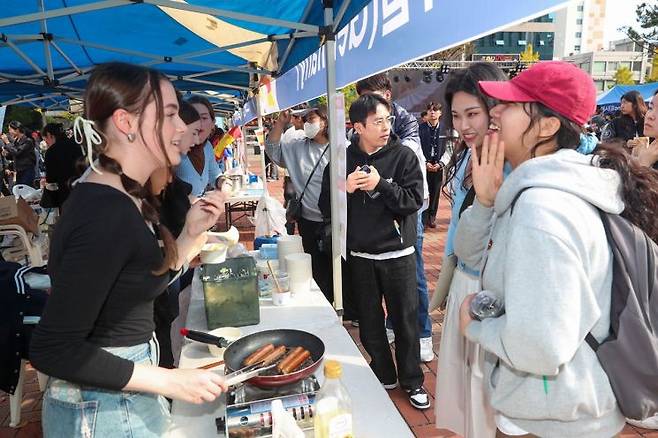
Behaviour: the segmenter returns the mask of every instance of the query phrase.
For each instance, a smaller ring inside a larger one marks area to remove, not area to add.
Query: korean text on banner
[[[340,88],[366,77],[415,59],[453,47],[545,14],[564,6],[568,0],[508,0],[498,3],[492,9],[490,0],[470,0],[467,8],[462,1],[450,0],[373,0],[346,25],[337,32],[334,56],[336,60],[336,86]],[[325,45],[275,80],[262,85],[259,94],[266,104],[263,108],[262,115],[308,101],[326,93],[325,72],[326,68]],[[426,33],[433,29],[441,29],[429,38]],[[244,117],[247,121],[252,120],[251,116],[245,112]]]

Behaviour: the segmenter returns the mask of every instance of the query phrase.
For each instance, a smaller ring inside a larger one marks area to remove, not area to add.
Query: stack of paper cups
[[[286,235],[280,237],[277,242],[278,250],[279,270],[287,272],[286,265],[285,257],[292,254],[303,253],[303,249],[302,240],[301,236],[297,235]]]
[[[312,275],[312,263],[310,254],[303,253],[299,253],[285,256],[289,279],[290,289],[291,293],[305,293],[310,290]]]

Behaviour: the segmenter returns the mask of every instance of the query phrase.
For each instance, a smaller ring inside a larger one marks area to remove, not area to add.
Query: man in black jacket
[[[349,174],[346,181],[348,226],[347,231],[348,264],[351,274],[351,284],[360,312],[360,338],[371,359],[371,367],[386,389],[395,389],[398,380],[409,396],[411,404],[418,409],[427,409],[430,405],[428,396],[422,387],[423,375],[420,365],[419,327],[417,323],[418,297],[416,290],[416,256],[414,248],[416,242],[417,212],[423,203],[423,178],[416,155],[401,143],[391,131],[390,105],[386,99],[374,94],[364,94],[350,106],[349,114],[356,132],[346,154],[346,164]],[[396,342],[397,373],[385,332],[382,295],[393,324]],[[325,169],[319,205],[326,216],[329,208],[330,181],[328,173]]]
[[[426,177],[429,191],[429,204],[427,209],[422,213],[424,225],[431,228],[436,228],[435,218],[438,211],[440,192],[443,176],[443,169],[440,160],[445,150],[445,135],[442,135],[442,127],[440,123],[441,115],[441,105],[431,101],[427,106],[427,121],[423,123],[419,127],[419,134],[423,153],[425,157],[427,173]]]
[[[421,140],[419,136],[419,128],[417,120],[402,107],[392,101],[392,84],[386,73],[380,73],[356,82],[356,90],[359,95],[373,93],[385,98],[390,103],[392,115],[395,117],[391,132],[397,136],[401,144],[411,149],[415,154],[418,160],[418,164],[423,176],[423,204],[418,212],[417,235],[415,245],[416,257],[416,288],[419,298],[418,313],[417,317],[419,328],[419,337],[421,361],[428,362],[434,360],[435,356],[433,351],[432,334],[432,323],[428,310],[429,300],[422,253],[424,228],[421,214],[428,205],[429,190],[426,178],[426,160],[421,145]],[[394,332],[391,320],[387,319],[386,324],[389,343],[394,342]]]

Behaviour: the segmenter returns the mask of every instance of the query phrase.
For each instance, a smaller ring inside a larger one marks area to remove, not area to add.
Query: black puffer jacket
[[[417,120],[404,108],[392,101],[392,115],[395,116],[395,120],[393,128],[393,133],[402,141],[410,139],[421,145],[419,134],[419,126]]]
[[[14,168],[17,172],[36,167],[36,154],[34,142],[32,138],[24,135],[19,139],[15,139],[3,147],[9,152],[10,156],[9,158],[14,161]]]
[[[604,129],[602,137],[605,140],[616,138],[626,141],[633,138],[643,136],[644,118],[640,118],[635,122],[632,117],[627,115],[621,115],[610,122]]]

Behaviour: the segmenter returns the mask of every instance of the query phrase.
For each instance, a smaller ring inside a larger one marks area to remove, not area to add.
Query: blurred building
[[[611,42],[609,50],[597,51],[572,55],[564,58],[565,61],[571,62],[590,74],[593,78],[598,91],[604,91],[615,85],[614,75],[620,67],[625,67],[629,69],[633,72],[633,79],[638,83],[644,83],[646,75],[650,73],[651,65],[647,49],[629,39],[623,39]]]
[[[484,59],[505,55],[517,55],[524,51],[528,44],[532,44],[534,51],[538,52],[541,60],[561,59],[565,57],[581,53],[600,50],[604,49],[604,30],[606,6],[606,0],[580,0],[571,2],[564,8],[529,21],[486,36],[474,41],[474,54],[479,55],[487,55]]]
[[[554,12],[555,31],[554,48],[554,59],[562,59],[566,57],[582,53],[599,51],[604,49],[604,31],[606,12],[606,0],[582,0],[569,3],[566,8]]]
[[[518,55],[525,50],[528,44],[532,44],[534,51],[538,52],[540,56],[540,60],[551,60],[554,56],[554,45],[555,31],[554,14],[547,14],[531,21],[514,26],[499,32],[494,33],[474,41],[474,60],[476,55],[490,55],[488,56],[478,56],[478,59],[485,59],[499,55]]]

